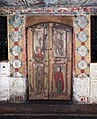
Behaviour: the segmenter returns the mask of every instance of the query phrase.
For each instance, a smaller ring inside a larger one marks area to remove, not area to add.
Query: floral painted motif
[[[84,42],[88,39],[88,35],[84,32],[86,31],[82,31],[77,34],[78,39],[82,42]]]
[[[82,15],[81,15],[76,18],[75,19],[75,26],[76,30],[78,30],[76,35],[76,39],[77,41],[75,43],[76,45],[76,49],[77,53],[75,57],[79,57],[80,58],[76,58],[76,62],[75,62],[77,67],[76,68],[76,77],[80,77],[81,79],[81,75],[83,77],[89,77],[89,65],[88,61],[89,62],[87,58],[85,57],[88,57],[89,53],[89,46],[86,44],[89,44],[89,40],[88,29],[87,30],[89,21],[87,18],[89,17]]]
[[[82,45],[78,47],[77,50],[78,54],[81,56],[86,56],[88,54],[88,50],[86,46],[82,46]]]
[[[76,22],[80,28],[84,28],[88,25],[88,21],[86,17],[85,16],[81,16],[77,18],[79,19],[76,20]]]
[[[18,42],[22,37],[22,31],[13,31],[10,35],[10,37],[14,42]]]
[[[87,67],[87,62],[84,60],[80,60],[78,64],[78,68],[81,69],[86,69]]]
[[[23,67],[25,66],[26,67],[25,61],[26,61],[24,57],[26,53],[24,53],[25,51],[25,46],[24,44],[25,40],[23,36],[24,30],[24,16],[15,15],[11,15],[9,20],[10,26],[12,30],[12,32],[11,30],[9,36],[10,40],[10,44],[12,44],[10,48],[11,58],[11,63],[12,61],[11,67],[14,69],[11,73],[11,78],[12,76],[15,77],[24,77],[24,75],[27,76],[25,75],[27,74],[23,73],[27,71],[23,69],[27,69]],[[24,58],[23,60],[21,59]]]
[[[17,56],[22,52],[22,48],[19,46],[15,46],[11,49],[11,53],[15,56]]]
[[[12,17],[9,22],[10,22],[10,24],[15,28],[17,28],[22,24],[23,20],[18,16],[16,15]]]
[[[13,63],[13,67],[16,68],[20,68],[22,66],[22,62],[19,60],[14,60]]]

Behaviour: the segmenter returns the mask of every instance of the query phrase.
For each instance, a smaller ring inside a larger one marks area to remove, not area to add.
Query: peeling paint
[[[13,102],[17,102],[15,103],[19,102],[17,103],[24,102],[26,101],[26,91],[27,87],[26,80],[25,78],[11,78],[11,92],[10,101]]]
[[[0,77],[0,101],[8,101],[10,99],[11,93],[11,81],[9,77]]]

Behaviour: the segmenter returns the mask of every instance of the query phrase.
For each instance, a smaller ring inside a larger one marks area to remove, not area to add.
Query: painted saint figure
[[[55,46],[55,52],[57,56],[63,56],[64,54],[64,42],[62,36],[63,34],[60,32],[56,31],[56,34],[55,41],[53,41],[53,42]]]
[[[38,93],[42,93],[43,89],[43,84],[44,74],[43,67],[39,65],[40,66],[37,66],[35,77],[35,82],[36,80],[35,84],[36,82],[36,90]]]
[[[62,93],[64,89],[64,83],[63,74],[61,70],[61,66],[59,66],[58,65],[57,70],[55,73],[54,77],[55,81],[55,85],[57,89],[57,93]]]
[[[44,53],[43,50],[43,42],[41,38],[40,38],[36,41],[38,41],[38,44],[36,46],[36,51],[37,57],[38,59],[43,58]]]

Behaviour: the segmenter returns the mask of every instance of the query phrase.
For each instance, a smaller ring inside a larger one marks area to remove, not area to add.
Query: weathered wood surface
[[[26,21],[26,27],[28,27],[27,32],[27,38],[28,64],[28,70],[29,90],[29,99],[32,100],[50,99],[65,100],[70,100],[71,98],[71,89],[72,63],[72,58],[71,60],[72,52],[72,29],[71,31],[73,24],[73,17],[55,16],[27,16]],[[45,23],[43,24],[38,24],[40,23]],[[67,26],[72,26],[70,27]]]

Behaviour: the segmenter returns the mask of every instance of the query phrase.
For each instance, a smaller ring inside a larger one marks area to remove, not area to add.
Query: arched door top
[[[46,16],[27,16],[26,19],[26,28],[33,25],[42,23],[51,22],[60,23],[65,24],[65,25],[70,27],[73,28],[73,17],[71,16],[48,16],[44,15]]]

